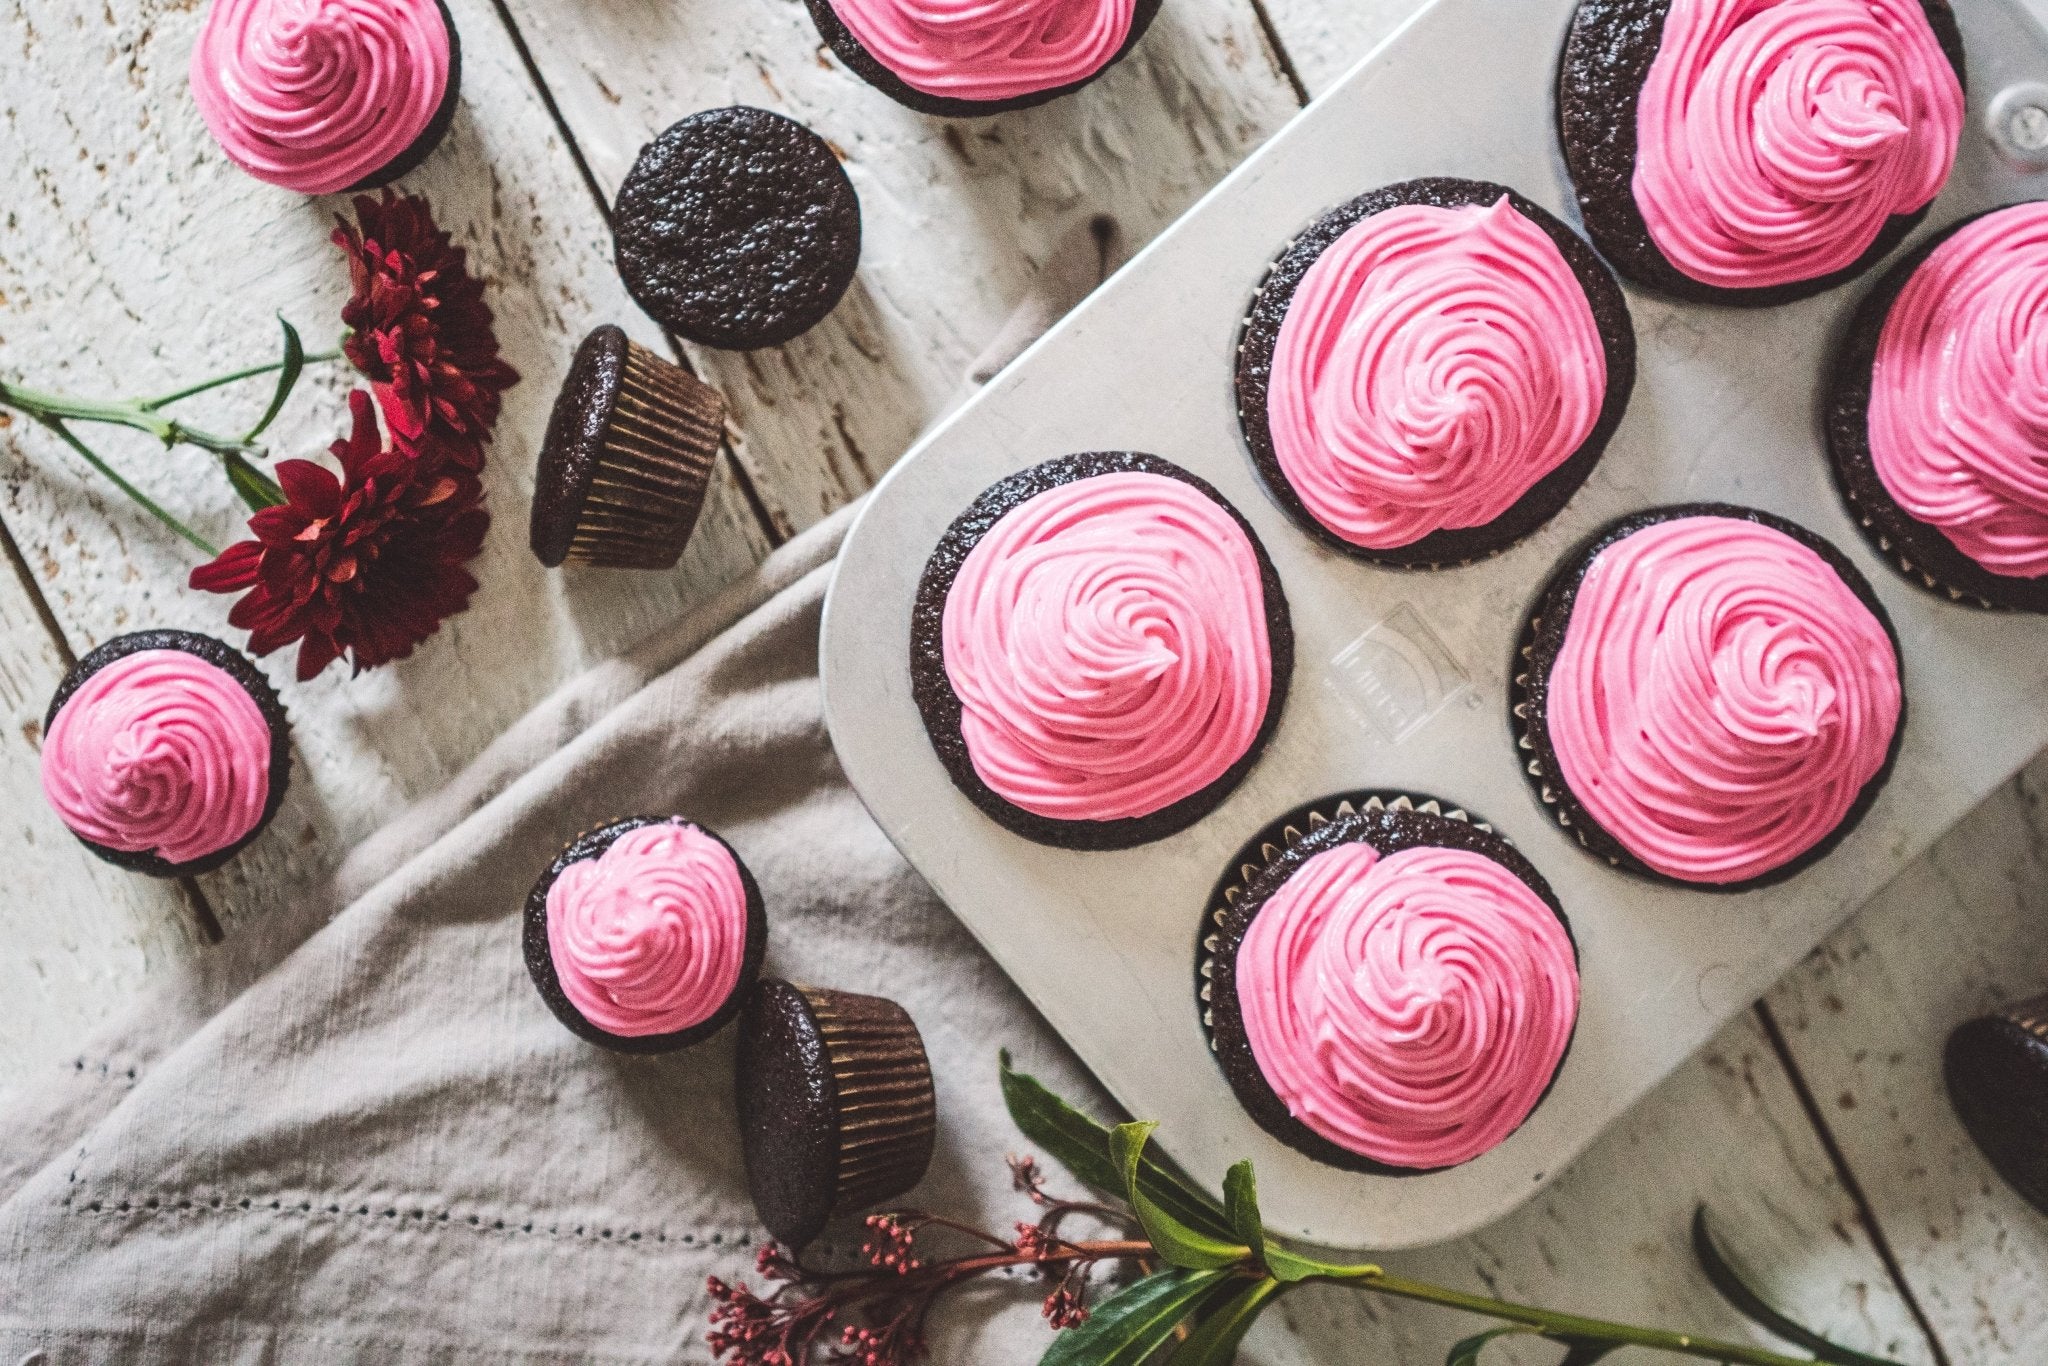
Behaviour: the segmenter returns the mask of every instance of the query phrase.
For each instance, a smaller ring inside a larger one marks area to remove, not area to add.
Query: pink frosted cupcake
[[[1035,106],[1070,92],[1093,80],[1135,46],[1155,17],[1163,0],[1009,0],[995,5],[983,0],[806,0],[819,31],[841,61],[885,94],[919,112],[950,117],[973,117]]]
[[[1489,826],[1435,799],[1392,792],[1363,792],[1323,799],[1286,815],[1248,842],[1215,892],[1198,947],[1197,982],[1204,1022],[1223,1072],[1248,1113],[1270,1134],[1318,1161],[1351,1170],[1400,1175],[1458,1165],[1489,1153],[1525,1122],[1547,1093],[1565,1058],[1578,1017],[1580,986],[1576,948],[1557,897],[1535,868]]]
[[[460,47],[452,18],[441,0],[213,0],[192,53],[189,84],[204,121],[231,161],[260,180],[307,195],[377,188],[415,169],[442,139],[451,124],[460,91]]]
[[[759,973],[768,934],[760,888],[728,844],[713,832],[678,817],[639,817],[616,822],[573,840],[536,884],[527,901],[523,929],[524,954],[530,974],[548,1006],[573,1033],[599,1046],[626,1053],[660,1053],[684,1048],[711,1036],[736,1015]]]
[[[287,786],[291,767],[289,727],[282,704],[262,673],[242,654],[212,637],[174,630],[153,630],[115,637],[79,661],[60,684],[45,718],[40,774],[46,798],[68,828],[95,854],[123,868],[165,878],[217,869],[250,843],[274,817]]]

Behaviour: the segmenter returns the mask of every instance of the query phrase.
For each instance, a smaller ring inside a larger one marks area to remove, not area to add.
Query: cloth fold
[[[996,1095],[996,1050],[1003,1045],[1069,1095],[1096,1097],[1086,1075],[877,829],[841,776],[820,716],[816,645],[821,598],[850,509],[774,553],[755,574],[634,654],[587,672],[513,727],[453,784],[354,851],[325,895],[251,919],[225,946],[101,1033],[60,1076],[0,1116],[0,1362],[704,1361],[704,1276],[745,1277],[759,1233],[744,1191],[731,1097],[732,1033],[667,1059],[624,1058],[585,1046],[553,1020],[523,971],[517,916],[530,884],[569,837],[619,815],[683,813],[719,829],[758,875],[771,913],[770,972],[895,998],[917,1018],[934,1061],[940,1100],[939,1156],[913,1202],[1005,1228],[1017,1210],[1002,1158],[1019,1144]],[[937,1360],[1031,1362],[1046,1345],[1029,1293],[970,1325]]]

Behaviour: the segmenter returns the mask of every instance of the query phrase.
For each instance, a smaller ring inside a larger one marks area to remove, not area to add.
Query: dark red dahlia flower
[[[353,292],[341,315],[350,332],[343,345],[349,359],[370,381],[395,437],[416,442],[432,427],[440,429],[446,451],[467,469],[477,469],[500,408],[500,394],[520,378],[501,358],[481,281],[468,274],[465,251],[435,224],[428,202],[421,196],[398,196],[387,189],[381,199],[365,195],[354,198],[355,224],[340,218],[332,239],[349,257]]]
[[[354,433],[330,448],[343,469],[341,477],[308,460],[282,461],[275,470],[287,502],[256,512],[248,523],[255,539],[234,544],[190,575],[191,587],[221,593],[245,593],[230,612],[229,623],[250,633],[248,648],[261,656],[298,640],[297,678],[308,680],[345,653],[358,673],[408,655],[449,617],[464,610],[478,583],[463,565],[479,553],[489,521],[479,480],[440,453],[400,438],[387,448],[380,438],[375,405],[360,389],[350,397]]]

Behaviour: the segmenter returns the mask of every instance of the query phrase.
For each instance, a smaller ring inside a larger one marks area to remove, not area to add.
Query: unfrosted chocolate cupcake
[[[1864,817],[1890,774],[1907,722],[1902,665],[1896,632],[1870,584],[1836,547],[1798,524],[1761,511],[1722,504],[1689,504],[1634,513],[1601,529],[1565,559],[1534,607],[1514,661],[1510,719],[1527,780],[1545,808],[1584,849],[1623,871],[1699,890],[1733,892],[1783,881],[1826,855]]]
[[[1799,0],[1733,6],[1652,0],[1580,0],[1561,55],[1556,109],[1562,149],[1592,241],[1624,277],[1672,296],[1698,302],[1767,307],[1830,289],[1872,267],[1919,223],[1952,170],[1966,116],[1961,36],[1948,0],[1871,0],[1822,12]]]
[[[741,1020],[736,1076],[736,1096],[749,1189],[762,1223],[777,1240],[798,1250],[815,1238],[834,1215],[854,1212],[901,1195],[922,1179],[933,1153],[936,1129],[935,1095],[929,1062],[916,1026],[901,1006],[881,998],[804,986],[769,977],[755,987]]]
[[[680,817],[636,817],[607,825],[573,840],[539,879],[526,900],[522,938],[524,960],[540,995],[564,1026],[587,1041],[617,1052],[641,1054],[672,1052],[707,1039],[737,1015],[759,973],[767,942],[766,912],[758,885],[732,848],[714,832]]]
[[[820,34],[843,63],[877,89],[914,110],[944,117],[976,117],[1040,105],[1092,82],[1135,47],[1159,11],[1162,0],[1007,0],[1002,5],[955,5],[952,10],[907,0],[806,0]]]
[[[1884,558],[1911,581],[1952,601],[1988,608],[2048,613],[2048,376],[2033,359],[2048,342],[2048,311],[2040,302],[2048,271],[2048,202],[2034,201],[1988,211],[1944,229],[1893,267],[1857,309],[1836,353],[1827,401],[1826,432],[1836,483],[1865,536]]]
[[[1171,835],[1210,813],[1240,783],[1277,727],[1291,680],[1294,636],[1279,577],[1249,524],[1211,485],[1167,460],[1135,452],[1094,452],[1047,461],[992,485],[950,526],[925,567],[914,606],[910,658],[913,695],[936,753],[961,791],[990,818],[1025,838],[1066,849],[1123,849]]]
[[[1555,516],[1590,475],[1625,413],[1635,378],[1635,338],[1627,305],[1612,276],[1584,240],[1543,208],[1499,184],[1442,177],[1403,182],[1370,192],[1324,215],[1290,243],[1256,292],[1239,340],[1236,379],[1240,426],[1268,493],[1302,528],[1333,549],[1378,564],[1425,569],[1461,564],[1502,551]]]
[[[689,341],[723,349],[749,350],[786,343],[818,324],[835,307],[855,275],[861,251],[861,216],[857,194],[829,144],[802,125],[760,108],[736,106],[697,113],[676,123],[644,147],[619,192],[614,215],[617,264],[628,291],[648,314]]]
[[[621,329],[608,323],[595,329],[579,347],[555,404],[539,458],[530,523],[530,545],[542,564],[553,568],[569,561],[603,567],[666,569],[678,562],[698,519],[722,438],[725,404],[718,392],[629,339]]]
[[[165,878],[196,874],[219,868],[254,840],[276,814],[288,785],[291,768],[289,722],[274,688],[247,657],[216,638],[161,628],[114,637],[78,661],[61,682],[45,714],[40,767],[44,794],[66,826],[97,856],[128,870]]]
[[[1330,796],[1289,812],[1249,840],[1210,896],[1196,950],[1196,988],[1213,1051],[1238,1100],[1264,1130],[1314,1160],[1349,1170],[1402,1176],[1469,1162],[1505,1141],[1547,1096],[1571,1043],[1580,1004],[1577,953],[1562,907],[1546,881],[1510,843],[1463,810],[1417,794],[1369,791]]]
[[[2002,1178],[2038,1210],[2048,1214],[2048,997],[2037,997],[1964,1023],[1951,1034],[1944,1051],[1944,1078],[1951,1101],[1964,1128]]]

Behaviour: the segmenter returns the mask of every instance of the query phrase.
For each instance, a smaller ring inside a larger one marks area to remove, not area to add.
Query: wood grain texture
[[[1421,0],[1261,0],[1283,48],[1311,97],[1320,93],[1424,6]]]
[[[449,140],[405,186],[426,193],[487,280],[507,357],[526,378],[509,396],[487,478],[494,518],[473,606],[408,661],[352,680],[340,665],[308,685],[292,684],[289,653],[265,661],[294,718],[299,777],[270,834],[204,884],[227,920],[313,885],[342,853],[406,802],[435,788],[560,680],[631,643],[758,559],[766,542],[723,470],[685,563],[670,575],[544,572],[526,549],[526,510],[537,443],[572,347],[593,323],[615,319],[655,346],[661,336],[627,301],[612,269],[605,224],[487,0],[455,0],[465,53],[464,99]],[[312,201],[253,182],[225,163],[207,136],[185,89],[186,63],[201,6],[140,1],[119,6],[0,5],[0,51],[8,54],[0,173],[11,186],[0,244],[0,352],[9,371],[41,386],[100,396],[155,392],[274,355],[273,308],[297,322],[314,348],[333,344],[348,275],[327,237],[341,200]],[[45,433],[19,421],[0,436],[0,507],[74,650],[145,625],[172,625],[240,638],[224,624],[229,602],[182,586],[196,557],[120,498]],[[199,451],[163,452],[137,434],[92,435],[104,454],[207,536],[225,543],[240,525],[226,486]],[[337,434],[348,376],[328,365],[294,399],[271,444],[276,455],[315,455]],[[192,408],[224,429],[247,424],[266,398],[261,382]],[[16,901],[9,918],[35,913]]]
[[[844,301],[823,325],[787,346],[748,354],[692,350],[698,371],[727,392],[740,454],[780,526],[802,528],[864,490],[959,396],[969,363],[996,334],[1054,243],[1078,218],[1113,212],[1133,247],[1147,241],[1295,112],[1296,102],[1244,0],[1175,0],[1126,62],[1077,95],[1034,110],[961,123],[927,118],[901,107],[845,70],[824,48],[801,0],[612,0],[604,5],[566,6],[547,0],[509,0],[509,7],[600,184],[613,195],[643,143],[674,121],[704,108],[742,102],[772,108],[809,125],[837,149],[862,199],[865,241],[860,273]]]
[[[2043,755],[1947,835],[1773,991],[1768,1001],[1835,1137],[1865,1190],[1907,1277],[1954,1362],[1986,1365],[2048,1360],[2048,1304],[2038,1291],[2048,1273],[2048,1222],[2001,1182],[1956,1121],[1941,1084],[1941,1050],[1948,1033],[1965,1019],[2048,988],[2048,755]]]

